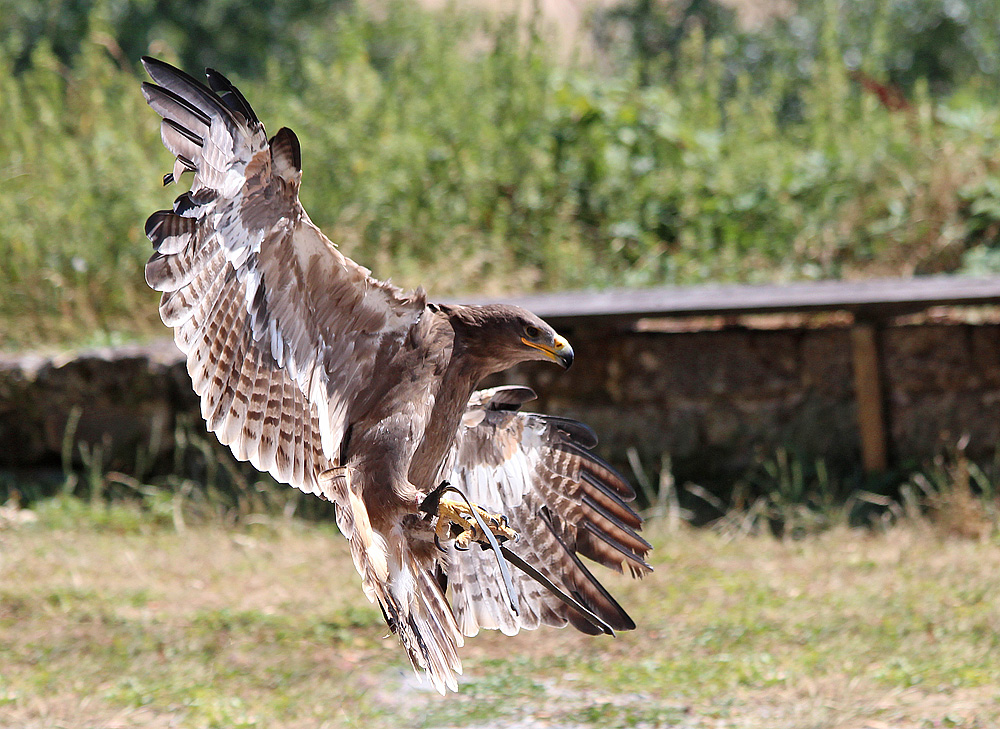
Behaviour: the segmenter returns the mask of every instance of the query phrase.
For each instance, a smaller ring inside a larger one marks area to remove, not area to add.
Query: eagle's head
[[[573,349],[567,340],[540,318],[525,309],[513,305],[496,304],[476,307],[457,307],[453,308],[452,320],[462,346],[469,353],[488,364],[491,371],[501,371],[522,362],[536,360],[555,362],[565,369],[572,364],[574,357]]]

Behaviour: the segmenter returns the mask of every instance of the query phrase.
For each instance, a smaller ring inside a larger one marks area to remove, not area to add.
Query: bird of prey
[[[456,690],[463,639],[486,627],[512,634],[541,625],[573,626],[590,635],[635,628],[634,622],[588,569],[581,557],[638,577],[649,571],[649,543],[638,535],[642,519],[627,503],[635,496],[627,481],[591,452],[597,440],[588,426],[566,419],[520,411],[535,394],[522,386],[475,391],[482,378],[528,360],[550,361],[566,368],[574,360],[571,345],[536,315],[511,305],[462,306],[430,303],[422,289],[408,292],[372,277],[369,270],[349,259],[313,224],[298,200],[302,159],[296,135],[284,127],[271,138],[242,94],[221,73],[207,69],[207,86],[164,62],[147,57],[142,61],[153,82],[142,84],[147,103],[161,116],[161,141],[176,158],[165,185],[193,171],[191,189],[176,198],[172,209],[154,212],[144,228],[155,250],[144,269],[148,285],[162,293],[159,312],[183,353],[208,428],[237,456],[282,482],[335,502],[338,526],[347,539],[368,600],[378,604],[391,631],[397,635],[416,670],[426,672],[437,691]]]

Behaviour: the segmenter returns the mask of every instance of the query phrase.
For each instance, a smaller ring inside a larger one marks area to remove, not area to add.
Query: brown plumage
[[[630,485],[590,451],[597,440],[586,426],[564,419],[519,412],[533,392],[517,387],[475,392],[483,377],[527,360],[546,360],[569,366],[573,349],[541,319],[516,306],[450,306],[428,303],[422,289],[409,293],[371,277],[369,271],[342,255],[308,217],[298,201],[302,157],[295,134],[283,127],[271,140],[244,97],[221,74],[208,70],[208,88],[160,60],[142,60],[154,83],[142,84],[146,100],[162,116],[161,139],[177,159],[165,184],[193,170],[192,189],[178,197],[172,210],[153,213],[145,229],[156,250],[145,267],[148,284],[163,293],[159,311],[183,353],[208,426],[235,455],[287,484],[336,502],[338,526],[349,540],[366,596],[378,604],[417,669],[425,669],[437,689],[454,688],[461,664],[456,650],[482,627],[513,634],[522,628],[571,624],[588,633],[633,628],[635,624],[588,570],[580,556],[638,577],[648,571],[648,543],[637,535],[642,519],[625,503],[634,497]],[[521,539],[505,547],[540,574],[515,573],[518,613],[502,583],[497,555],[477,548],[459,552],[454,541],[435,544],[436,515],[419,510],[425,499],[445,479],[481,507],[506,517]]]

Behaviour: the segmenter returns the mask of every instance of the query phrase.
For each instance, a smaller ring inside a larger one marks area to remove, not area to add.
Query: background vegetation
[[[405,286],[423,283],[435,294],[706,281],[756,281],[1000,269],[1000,180],[994,154],[999,125],[996,101],[1000,67],[1000,2],[947,0],[804,0],[754,24],[710,0],[672,3],[627,0],[594,13],[572,52],[558,51],[540,14],[522,22],[466,9],[431,12],[405,2],[361,6],[312,0],[274,0],[256,14],[230,0],[204,0],[196,6],[171,0],[94,0],[83,2],[0,0],[0,107],[0,287],[0,348],[66,341],[102,342],[159,332],[153,296],[143,283],[143,220],[181,190],[160,191],[158,181],[170,163],[158,140],[156,119],[138,93],[138,55],[150,52],[194,70],[211,63],[237,81],[272,131],[285,124],[297,130],[305,150],[303,201],[313,217],[349,254]]]

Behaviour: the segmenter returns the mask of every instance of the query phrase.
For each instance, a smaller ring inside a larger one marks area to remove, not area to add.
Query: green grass
[[[1000,588],[1000,551],[996,539],[954,539],[920,520],[880,532],[834,529],[795,542],[759,537],[728,538],[712,530],[650,528],[656,572],[641,583],[613,577],[606,581],[640,626],[611,640],[549,629],[510,638],[488,633],[471,640],[462,653],[466,669],[459,694],[442,699],[416,682],[395,639],[386,639],[381,616],[364,599],[344,540],[327,526],[275,519],[237,530],[207,523],[180,533],[151,521],[141,530],[110,530],[103,516],[79,515],[72,527],[53,517],[56,505],[34,523],[0,530],[0,726],[377,727],[649,726],[797,728],[854,726],[931,727],[988,727],[1000,722],[1000,609],[993,597]]]

